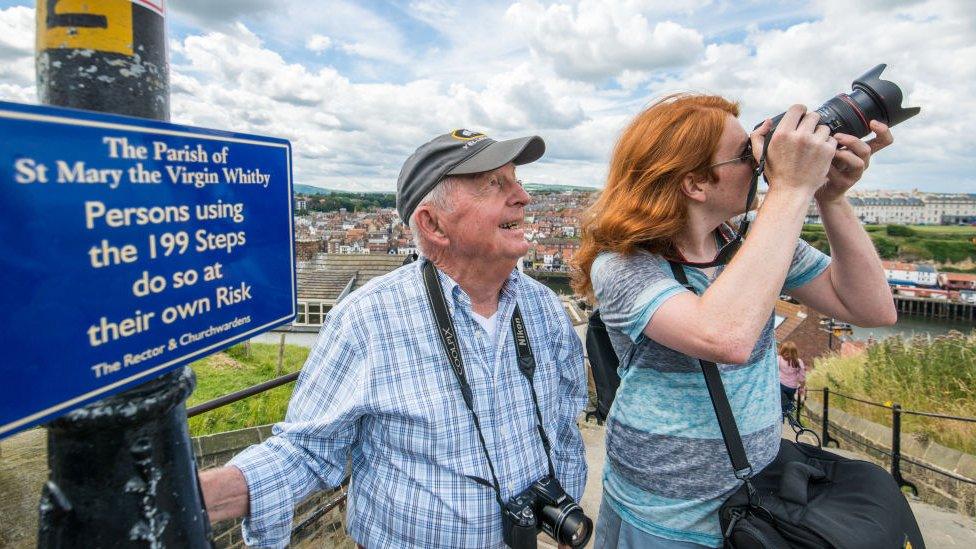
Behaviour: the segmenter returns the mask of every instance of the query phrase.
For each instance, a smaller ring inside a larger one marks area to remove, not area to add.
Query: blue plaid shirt
[[[421,279],[420,260],[369,282],[330,311],[300,376],[284,422],[275,425],[271,438],[242,452],[230,462],[242,471],[249,489],[250,513],[243,523],[244,540],[250,545],[285,546],[289,538],[294,505],[312,492],[337,486],[344,479],[350,457],[352,478],[348,496],[348,530],[355,541],[371,549],[417,547],[503,547],[500,510],[493,490],[466,477],[492,478],[472,420],[442,346]],[[536,360],[535,384],[545,429],[553,444],[553,459],[558,479],[569,494],[579,501],[587,477],[584,450],[576,419],[586,402],[586,384],[581,343],[554,293],[515,269],[501,291],[496,332],[492,338],[472,317],[471,299],[453,280],[439,272],[440,281],[460,340],[475,406],[505,501],[549,472],[536,421],[529,385],[518,369],[510,324],[515,304],[519,304]]]

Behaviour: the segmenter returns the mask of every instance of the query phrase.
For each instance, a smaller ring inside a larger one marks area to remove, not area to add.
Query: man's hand
[[[827,177],[831,161],[836,152],[838,141],[830,135],[828,126],[819,124],[820,116],[815,112],[807,112],[803,105],[793,105],[787,110],[770,139],[767,154],[765,175],[769,181],[771,192],[776,191],[804,192],[809,197],[822,186]],[[754,136],[758,136],[764,132],[754,132]],[[753,145],[756,146],[756,137],[753,138]]]
[[[235,466],[227,466],[201,472],[198,476],[203,494],[205,506],[211,523],[243,516],[249,513],[249,496],[247,484],[242,472]]]
[[[862,176],[869,165],[872,154],[890,145],[893,141],[893,137],[888,126],[878,121],[871,121],[869,127],[877,136],[866,142],[847,134],[839,133],[834,135],[837,142],[841,147],[836,151],[827,175],[827,181],[814,195],[819,202],[828,202],[841,199],[849,188],[853,186]]]

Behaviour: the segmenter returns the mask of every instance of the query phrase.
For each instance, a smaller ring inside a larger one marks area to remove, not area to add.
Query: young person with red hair
[[[621,135],[613,153],[605,189],[585,220],[575,288],[597,301],[624,373],[607,421],[604,497],[596,533],[596,547],[719,547],[723,543],[716,509],[738,487],[702,375],[699,358],[717,363],[749,458],[757,472],[770,463],[778,452],[782,416],[773,317],[774,303],[785,292],[828,316],[861,325],[890,325],[897,319],[878,255],[844,195],[861,176],[873,153],[893,142],[885,125],[871,122],[875,138],[867,142],[845,134],[830,135],[817,114],[798,104],[788,109],[769,141],[764,170],[770,189],[740,247],[728,221],[744,214],[770,120],[749,135],[738,121],[738,104],[716,96],[681,94],[664,98],[637,115]],[[831,247],[832,259],[805,243],[799,235],[810,201],[816,199]],[[676,280],[668,260],[680,263],[695,293]],[[730,260],[721,250],[731,240],[738,248]]]

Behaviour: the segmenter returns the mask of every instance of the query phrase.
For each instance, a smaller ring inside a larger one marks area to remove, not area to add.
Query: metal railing
[[[826,387],[820,389],[808,389],[808,393],[818,391],[822,392],[821,431],[821,439],[824,447],[828,446],[831,441],[839,448],[839,441],[830,435],[828,428],[830,423],[829,417],[830,401],[831,395],[867,405],[890,410],[892,415],[891,438],[891,452],[867,443],[858,441],[859,444],[891,459],[890,471],[893,477],[901,487],[908,487],[918,496],[918,490],[915,484],[904,479],[901,470],[902,461],[964,483],[976,485],[976,480],[970,479],[945,470],[939,469],[904,456],[901,451],[901,424],[903,415],[911,415],[972,423],[976,424],[976,418],[955,416],[914,410],[904,410],[899,403],[883,403],[871,401],[834,391]],[[802,406],[796,406],[796,413],[797,421],[799,421]]]
[[[300,372],[293,372],[214,399],[187,409],[187,418],[193,417],[287,384],[294,382],[299,376]],[[337,507],[345,503],[347,496],[347,488],[349,481],[349,476],[340,484],[336,496],[327,501],[321,506],[307,515],[303,521],[292,528],[291,534],[293,535],[301,533],[323,516]]]
[[[192,417],[241,400],[295,381],[299,375],[299,371],[276,378],[272,379],[236,392],[225,395],[212,400],[192,407],[187,409],[187,417]]]

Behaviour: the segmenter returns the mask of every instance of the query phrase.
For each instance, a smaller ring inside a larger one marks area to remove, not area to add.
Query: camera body
[[[506,544],[514,549],[533,548],[537,547],[537,533],[541,530],[558,542],[573,547],[582,547],[589,539],[592,533],[592,520],[585,516],[582,509],[565,491],[554,477],[546,476],[535,482],[521,493],[512,497],[502,510],[503,530],[503,538]]]

